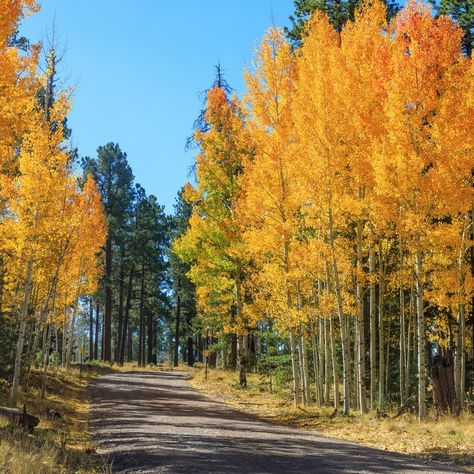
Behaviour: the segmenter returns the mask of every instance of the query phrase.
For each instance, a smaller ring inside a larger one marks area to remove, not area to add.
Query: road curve
[[[175,372],[125,372],[104,375],[95,382],[92,392],[93,396],[91,428],[98,445],[98,453],[104,455],[112,465],[112,471],[118,473],[279,473],[287,474],[316,473],[452,473],[461,471],[439,464],[426,464],[409,457],[369,448],[352,443],[329,438],[309,432],[268,423],[207,398],[196,391],[186,382],[186,374]]]

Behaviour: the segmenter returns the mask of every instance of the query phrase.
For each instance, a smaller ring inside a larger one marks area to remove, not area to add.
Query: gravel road
[[[425,464],[409,457],[364,447],[348,442],[332,439],[309,432],[267,423],[233,409],[224,404],[208,399],[193,389],[186,381],[186,374],[175,372],[126,372],[105,375],[97,380],[93,390],[92,429],[98,444],[98,452],[106,456],[112,464],[112,471],[119,473],[281,473],[285,474],[316,473],[438,473],[461,472],[440,464]]]

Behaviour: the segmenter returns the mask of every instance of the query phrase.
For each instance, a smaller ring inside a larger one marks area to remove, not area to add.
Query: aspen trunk
[[[385,391],[385,352],[384,329],[384,295],[385,287],[384,277],[385,279],[384,270],[384,264],[382,252],[382,245],[379,241],[379,295],[378,314],[379,358],[379,369],[378,373],[379,379],[378,408],[380,409],[384,403]]]
[[[297,407],[300,403],[300,388],[299,371],[298,364],[296,356],[296,347],[295,340],[294,331],[295,330],[291,329],[289,338],[290,342],[290,349],[292,369],[293,383],[292,392],[293,390],[293,397],[294,407]]]
[[[369,271],[372,279],[370,283],[369,295],[370,331],[370,406],[374,410],[376,398],[376,293],[374,277],[375,277],[375,257],[372,244],[369,245]]]
[[[313,323],[311,326],[311,331],[313,351],[313,367],[315,383],[315,396],[316,402],[320,407],[322,404],[321,376],[320,369],[321,365],[320,364],[319,357],[321,353],[317,344],[315,324]]]
[[[416,341],[416,326],[415,319],[416,321],[415,284],[415,278],[412,273],[410,290],[409,309],[409,316],[408,329],[406,367],[406,392],[408,397],[410,394],[410,380],[411,368],[412,360],[417,360]]]
[[[319,317],[319,332],[318,336],[319,342],[318,361],[319,365],[319,375],[320,397],[320,401],[321,405],[325,405],[326,403],[325,395],[324,391],[325,381],[325,360],[324,331],[324,325],[323,321],[321,317]]]
[[[353,367],[351,385],[351,404],[356,410],[360,410],[359,385],[359,379],[358,356],[358,338],[357,319],[357,315],[354,321],[354,333],[353,352],[352,350],[354,363],[350,365]],[[350,334],[350,331],[347,332]]]
[[[335,410],[339,410],[339,386],[337,370],[337,364],[335,350],[334,329],[334,325],[333,318],[331,315],[330,320],[330,335],[331,357],[331,362],[333,377],[333,386],[334,406]]]
[[[456,342],[456,347],[454,365],[454,374],[457,410],[459,413],[464,405],[464,369],[464,341],[465,307],[462,303],[458,307],[457,329]]]
[[[239,367],[239,382],[241,387],[247,387],[247,379],[246,375],[247,369],[247,344],[243,335],[239,332],[237,344]],[[243,324],[243,306],[242,295],[241,280],[240,269],[237,268],[235,278],[236,298],[237,320],[239,324]]]
[[[457,411],[460,412],[464,406],[465,386],[464,388],[465,378],[464,370],[465,366],[464,355],[464,344],[465,322],[465,305],[461,302],[458,306],[457,328],[456,347],[454,365],[454,374],[456,398]],[[461,246],[458,265],[459,269],[459,295],[460,299],[464,297],[464,286],[463,263],[463,259],[465,252],[464,235],[465,237],[465,229],[463,229],[462,234]]]
[[[386,344],[385,342],[386,347],[385,368],[385,375],[384,373],[385,379],[385,395],[387,395],[389,391],[389,380],[390,358],[390,346],[391,324],[391,319],[388,319],[387,330],[385,336]]]
[[[301,358],[302,378],[303,400],[306,406],[309,402],[309,385],[308,364],[306,346],[306,342],[303,325],[300,322],[300,338]]]
[[[66,365],[67,343],[68,333],[68,326],[69,322],[67,318],[67,308],[64,308],[63,316],[63,320],[62,324],[63,328],[63,334],[62,355],[62,366],[65,367]]]
[[[41,393],[41,397],[43,400],[45,396],[46,382],[47,372],[49,364],[49,355],[51,336],[51,324],[48,324],[46,328],[47,333],[46,340],[46,344],[44,352],[43,374],[42,378]]]
[[[349,340],[347,332],[347,324],[344,312],[339,275],[335,249],[333,224],[332,207],[329,199],[329,243],[330,243],[335,286],[335,292],[337,301],[340,326],[340,330],[342,351],[343,375],[344,411],[344,415],[349,415],[350,411],[350,353]]]
[[[71,362],[72,352],[73,343],[74,339],[75,323],[76,315],[77,311],[75,306],[71,320],[70,328],[70,332],[68,340],[67,352],[66,361],[66,370],[69,370]]]
[[[328,334],[328,327],[327,320],[325,317],[324,322],[324,333],[323,331],[324,338],[323,345],[325,353],[325,357],[324,358],[325,362],[324,385],[324,396],[325,404],[329,405],[330,381],[330,371],[331,367],[330,350]]]
[[[422,280],[423,276],[422,259],[422,253],[419,249],[416,253],[416,295],[417,317],[418,350],[418,417],[421,421],[426,415],[426,350],[424,305],[423,298],[424,294]]]
[[[367,411],[366,391],[365,382],[365,342],[364,319],[364,311],[363,290],[360,278],[363,270],[362,263],[362,234],[363,230],[361,221],[357,221],[357,265],[358,275],[356,279],[357,318],[356,324],[357,364],[356,378],[358,391],[359,408],[361,413],[366,413]]]
[[[20,314],[20,320],[17,344],[13,379],[11,395],[11,404],[14,408],[17,404],[19,383],[21,370],[23,349],[24,343],[26,324],[28,313],[28,309],[30,298],[32,282],[33,264],[33,257],[30,257],[27,267],[27,271],[25,283],[23,299]]]
[[[54,323],[55,346],[55,353],[56,357],[55,358],[55,369],[57,370],[59,366],[59,334],[56,323],[55,325]]]
[[[301,397],[302,405],[305,406],[307,405],[305,390],[305,382],[303,362],[302,345],[301,333],[298,329],[297,342],[297,351],[298,359],[299,375],[300,383]]]
[[[26,380],[24,386],[24,390],[28,391],[31,369],[32,365],[34,364],[36,352],[38,345],[40,337],[40,329],[44,322],[44,318],[43,314],[39,317],[39,321],[36,327],[35,333],[33,339],[32,347],[31,347],[28,366],[27,371]],[[34,326],[33,329],[34,331]]]
[[[405,302],[403,280],[403,252],[402,241],[400,238],[400,257],[399,255],[400,265],[399,301],[399,323],[400,327],[399,352],[399,373],[400,371],[399,379],[400,405],[402,407],[407,397],[406,386],[406,344],[405,313]]]
[[[241,387],[247,387],[246,368],[246,345],[244,339],[246,337],[239,333],[237,340],[237,345],[239,368],[239,383]]]

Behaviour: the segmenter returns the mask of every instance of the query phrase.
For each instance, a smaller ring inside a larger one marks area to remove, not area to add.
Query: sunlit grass
[[[0,421],[0,472],[5,474],[56,473],[71,472],[80,473],[107,472],[110,468],[95,454],[95,445],[91,438],[88,428],[89,406],[87,395],[89,381],[103,369],[85,366],[82,376],[78,366],[73,366],[68,372],[61,368],[51,368],[46,385],[46,397],[41,400],[41,371],[32,371],[30,388],[27,393],[20,391],[20,406],[26,404],[28,412],[40,418],[40,423],[31,433],[13,426],[6,420]],[[0,404],[4,405],[8,404],[7,394],[4,390],[0,399]],[[51,418],[48,413],[51,409],[60,414],[60,418]]]

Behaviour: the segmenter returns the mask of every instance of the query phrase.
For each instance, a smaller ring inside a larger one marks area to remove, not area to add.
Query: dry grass
[[[30,387],[28,393],[20,392],[20,405],[26,404],[28,412],[39,417],[41,421],[32,433],[11,426],[4,420],[0,424],[0,472],[14,474],[47,473],[96,473],[109,471],[109,469],[99,457],[95,455],[95,447],[88,430],[89,404],[87,394],[87,388],[91,379],[107,369],[99,366],[87,366],[81,377],[78,367],[72,367],[68,373],[61,368],[51,370],[46,382],[46,397],[41,400],[41,372],[32,371]],[[0,405],[8,405],[7,391],[0,392]],[[50,409],[60,414],[60,418],[53,419],[47,414]]]
[[[252,374],[248,376],[248,388],[243,389],[238,386],[238,374],[216,369],[209,370],[207,383],[204,379],[204,369],[198,368],[193,371],[192,385],[200,391],[209,396],[225,402],[243,411],[248,412],[270,421],[290,426],[316,431],[332,437],[353,441],[369,446],[386,450],[416,455],[426,459],[450,462],[474,472],[474,414],[465,414],[458,418],[448,417],[437,419],[429,417],[421,423],[412,415],[408,414],[395,419],[378,419],[374,413],[364,415],[354,414],[349,417],[341,416],[332,416],[333,408],[310,407],[294,409],[287,393],[269,393],[268,385],[264,384],[258,375]]]

